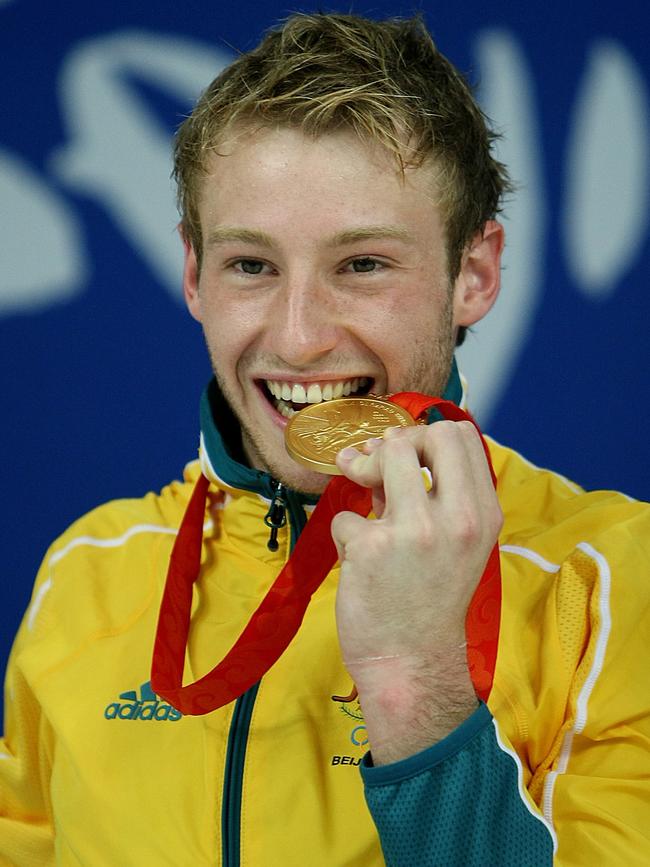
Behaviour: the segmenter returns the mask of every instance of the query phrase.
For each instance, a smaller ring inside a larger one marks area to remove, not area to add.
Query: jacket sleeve
[[[10,655],[5,682],[5,709],[4,734],[0,741],[0,863],[20,867],[42,867],[54,864],[52,824],[49,803],[49,781],[51,765],[52,747],[49,727],[33,694],[22,664],[23,658],[29,655],[32,636],[28,615],[24,619]],[[35,599],[46,577],[41,573],[35,589]]]
[[[512,752],[503,744],[488,708],[482,703],[471,717],[444,739],[426,750],[396,763],[374,768],[368,753],[361,767],[367,803],[377,828],[388,867],[403,867],[416,864],[421,867],[512,867],[552,865],[555,845],[554,834],[523,790],[520,769]]]

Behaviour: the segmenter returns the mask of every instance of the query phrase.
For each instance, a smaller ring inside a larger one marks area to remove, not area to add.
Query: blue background
[[[169,3],[93,4],[0,0],[1,105],[0,110],[0,343],[2,382],[2,553],[0,658],[3,662],[30,594],[34,574],[49,543],[78,515],[108,498],[140,495],[178,476],[197,450],[197,404],[210,372],[200,330],[182,307],[180,291],[181,248],[173,230],[176,218],[166,156],[171,135],[198,92],[235,52],[253,47],[264,30],[293,8],[274,2]],[[349,10],[378,17],[422,11],[441,49],[479,85],[483,105],[505,135],[500,151],[521,187],[507,211],[510,242],[499,306],[469,340],[460,363],[470,382],[470,402],[487,432],[589,488],[614,487],[646,500],[650,478],[646,446],[650,410],[647,398],[649,229],[649,4],[636,0],[607,4],[549,2],[542,4],[429,1],[418,6],[398,3],[302,4],[299,9]]]

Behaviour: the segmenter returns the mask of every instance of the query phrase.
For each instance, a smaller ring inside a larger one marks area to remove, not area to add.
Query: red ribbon
[[[189,628],[193,585],[199,575],[205,507],[209,481],[202,475],[197,482],[184,516],[173,548],[160,610],[154,648],[151,679],[152,689],[184,714],[197,715],[213,711],[236,699],[261,679],[283,653],[299,629],[311,597],[337,561],[337,551],[331,536],[330,525],[335,514],[346,509],[365,517],[371,512],[371,492],[341,475],[332,479],[321,496],[290,557],[231,650],[210,672],[193,683],[183,686],[182,682]],[[497,651],[501,602],[501,581],[498,544],[494,546],[469,607],[466,619],[467,657],[471,677],[478,696],[486,702],[491,689]],[[451,402],[404,391],[389,398],[417,419],[434,406],[446,420],[470,420],[479,431],[495,487],[496,480],[487,446],[476,423],[469,415]]]

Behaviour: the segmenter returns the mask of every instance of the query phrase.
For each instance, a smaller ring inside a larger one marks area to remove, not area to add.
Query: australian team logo
[[[136,690],[127,691],[119,695],[119,700],[109,703],[104,711],[104,717],[108,720],[118,719],[123,720],[162,721],[176,722],[182,718],[182,714],[167,703],[162,701],[152,690],[149,681],[140,686],[139,695]]]
[[[339,708],[342,713],[349,717],[353,724],[350,733],[350,739],[352,744],[357,747],[364,747],[368,745],[368,741],[367,732],[361,707],[358,698],[358,691],[354,685],[351,691],[348,695],[331,695],[333,701],[339,704]],[[345,759],[351,759],[351,757],[340,757],[334,756],[332,764],[359,764],[360,759],[356,758],[349,761],[342,761]],[[334,759],[340,760],[335,762]]]

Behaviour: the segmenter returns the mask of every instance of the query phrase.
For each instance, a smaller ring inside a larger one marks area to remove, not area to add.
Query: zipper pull
[[[278,529],[282,528],[286,523],[286,513],[287,503],[285,497],[285,489],[280,481],[272,480],[273,494],[270,507],[263,521],[271,530],[269,539],[267,543],[268,549],[273,552],[277,551],[279,546],[277,539]]]

